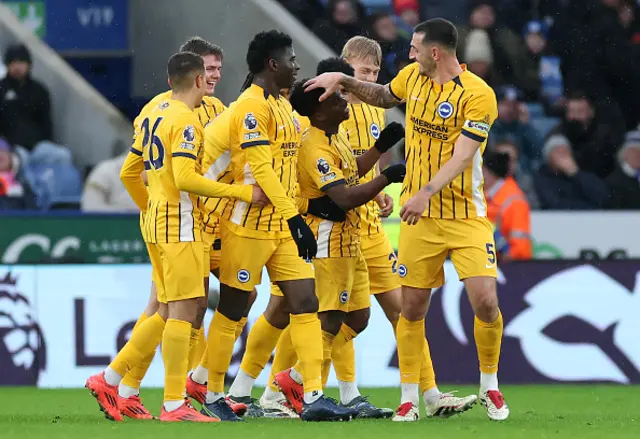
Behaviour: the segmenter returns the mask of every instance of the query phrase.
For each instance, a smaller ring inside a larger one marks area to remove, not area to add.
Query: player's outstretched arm
[[[393,108],[402,102],[391,92],[389,85],[382,85],[358,80],[353,77],[337,72],[330,72],[324,73],[308,81],[304,86],[307,91],[317,88],[324,88],[326,91],[320,96],[320,101],[324,100],[335,93],[341,85],[347,91],[352,93],[365,103],[383,108]]]
[[[133,146],[125,159],[125,161],[120,172],[120,178],[125,188],[133,200],[143,213],[147,210],[148,193],[141,174],[144,172],[144,162],[141,151]]]
[[[383,170],[381,174],[368,183],[347,187],[344,179],[336,181],[323,187],[322,190],[342,209],[346,211],[365,204],[373,199],[389,184],[403,181],[406,172],[404,164],[397,164]]]
[[[392,122],[381,132],[379,137],[376,141],[373,148],[370,148],[367,152],[356,159],[358,166],[358,171],[360,178],[371,170],[384,154],[405,136],[405,128],[400,124],[396,122]]]

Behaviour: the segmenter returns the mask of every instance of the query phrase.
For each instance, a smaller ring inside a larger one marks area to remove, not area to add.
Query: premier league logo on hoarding
[[[0,280],[0,385],[36,385],[41,371],[45,368],[46,356],[45,343],[42,332],[33,314],[31,304],[26,296],[21,294],[17,286],[17,280],[8,271]]]

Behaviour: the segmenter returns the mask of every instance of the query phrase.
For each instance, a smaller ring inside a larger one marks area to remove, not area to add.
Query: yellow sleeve
[[[196,165],[197,157],[203,141],[203,135],[202,128],[196,118],[190,118],[176,126],[178,130],[172,138],[172,143],[170,147],[172,159],[174,180],[178,190],[189,192],[201,196],[223,198],[235,198],[250,203],[252,199],[253,190],[250,185],[231,185],[209,180],[196,172]]]
[[[265,100],[247,99],[238,103],[233,112],[231,132],[237,133],[238,139],[230,139],[238,142],[245,153],[245,159],[249,166],[255,180],[281,215],[287,220],[299,214],[294,200],[289,197],[272,167],[271,145],[268,133],[271,120],[271,113]]]
[[[417,62],[408,65],[401,70],[391,81],[388,86],[391,93],[397,100],[403,101],[407,99],[408,85],[409,79],[416,74],[419,67]]]
[[[120,172],[120,178],[125,188],[133,200],[142,212],[145,212],[147,208],[148,198],[148,192],[142,178],[142,173],[144,170],[144,163],[141,151],[133,146],[126,158]],[[138,142],[134,142],[135,146]]]
[[[498,116],[497,103],[495,93],[488,87],[473,94],[464,107],[462,116],[465,120],[461,133],[463,135],[479,142],[484,142],[487,138],[492,125]]]
[[[296,187],[296,197],[295,199],[299,214],[306,214],[308,210],[308,207],[309,201],[307,198],[303,198],[301,194],[300,186],[299,183]]]
[[[321,145],[311,145],[307,144],[303,155],[300,164],[312,180],[314,184],[320,191],[324,192],[335,185],[346,184],[346,180],[341,170],[341,167],[335,155],[329,151],[327,146]]]
[[[205,173],[214,162],[225,152],[230,149],[229,134],[229,114],[225,113],[224,114],[215,119],[204,128],[204,155],[202,163],[202,168]]]

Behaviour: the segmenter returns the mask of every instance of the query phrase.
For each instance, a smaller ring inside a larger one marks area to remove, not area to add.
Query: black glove
[[[392,147],[399,141],[405,137],[405,128],[399,123],[395,122],[391,122],[380,134],[378,139],[375,143],[374,146],[380,153],[384,153]]]
[[[329,220],[335,222],[342,222],[346,220],[346,212],[336,204],[331,199],[328,195],[318,198],[309,200],[307,212],[317,217]]]
[[[406,172],[406,168],[404,164],[396,164],[388,167],[381,171],[381,174],[385,176],[388,180],[388,184],[395,183],[399,183],[403,182]]]
[[[317,243],[314,235],[309,227],[305,222],[301,215],[297,215],[287,220],[290,231],[298,249],[298,255],[309,262],[314,256],[315,258],[317,251]]]

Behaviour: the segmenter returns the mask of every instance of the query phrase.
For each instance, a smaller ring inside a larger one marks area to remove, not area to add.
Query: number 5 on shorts
[[[486,249],[488,256],[488,262],[493,265],[496,261],[496,256],[493,243],[486,243]]]

